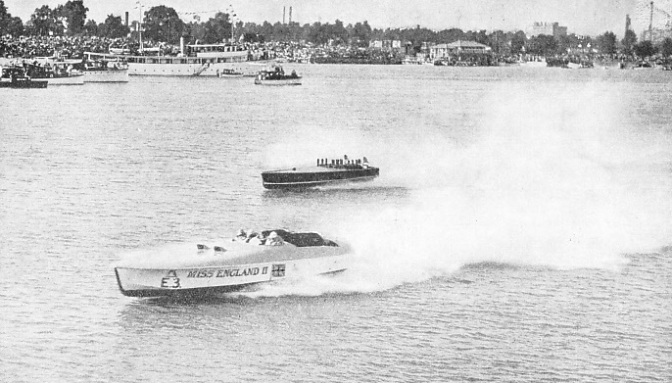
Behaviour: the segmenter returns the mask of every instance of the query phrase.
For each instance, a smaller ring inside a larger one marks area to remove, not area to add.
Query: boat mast
[[[140,13],[139,24],[138,33],[139,31],[139,36],[140,52],[142,53],[144,49],[143,50],[142,31],[142,24],[143,14],[142,10],[143,6],[140,2],[141,1],[137,1],[136,4],[137,4],[136,9],[139,9]]]
[[[652,0],[650,3],[651,8],[650,13],[649,35],[649,41],[653,42],[652,29],[653,16],[654,8],[654,3]]]
[[[234,35],[235,19],[237,16],[234,11],[232,5],[229,5],[229,7],[227,7],[227,12],[229,13],[229,17],[231,24],[231,42],[232,44],[235,40],[234,39]]]

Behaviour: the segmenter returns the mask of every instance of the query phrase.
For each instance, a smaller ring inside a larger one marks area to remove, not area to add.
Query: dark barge
[[[379,168],[375,167],[369,165],[365,156],[363,160],[348,160],[346,155],[346,158],[337,160],[317,159],[317,166],[268,171],[262,172],[263,186],[268,189],[307,188],[350,182],[370,181],[379,175]]]

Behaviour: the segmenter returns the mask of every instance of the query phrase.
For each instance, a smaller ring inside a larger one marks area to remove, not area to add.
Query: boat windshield
[[[290,232],[280,229],[278,230],[268,230],[262,231],[262,235],[267,238],[271,232],[275,232],[279,236],[286,242],[298,247],[313,247],[326,246],[339,247],[335,242],[322,238],[319,234],[310,232],[308,233],[298,233]]]

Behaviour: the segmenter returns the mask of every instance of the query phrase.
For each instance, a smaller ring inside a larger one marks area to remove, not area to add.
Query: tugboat
[[[25,74],[24,68],[19,66],[15,66],[7,68],[3,68],[0,80],[0,88],[47,88],[48,81],[35,81]]]
[[[296,71],[292,71],[291,74],[285,74],[284,70],[280,65],[275,65],[269,69],[260,71],[255,80],[255,84],[260,85],[301,85],[301,76],[297,75]]]
[[[262,172],[263,186],[268,189],[308,188],[348,182],[369,181],[379,176],[379,168],[370,166],[365,156],[363,159],[349,160],[346,154],[343,159],[317,159],[316,167],[308,167],[266,171]]]

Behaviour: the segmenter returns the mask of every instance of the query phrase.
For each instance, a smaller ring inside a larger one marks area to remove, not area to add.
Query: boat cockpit
[[[299,233],[291,232],[281,229],[276,230],[265,230],[261,232],[263,237],[267,238],[274,232],[285,242],[293,245],[297,247],[314,247],[325,246],[338,247],[338,244],[330,240],[322,238],[318,233],[310,232]]]

